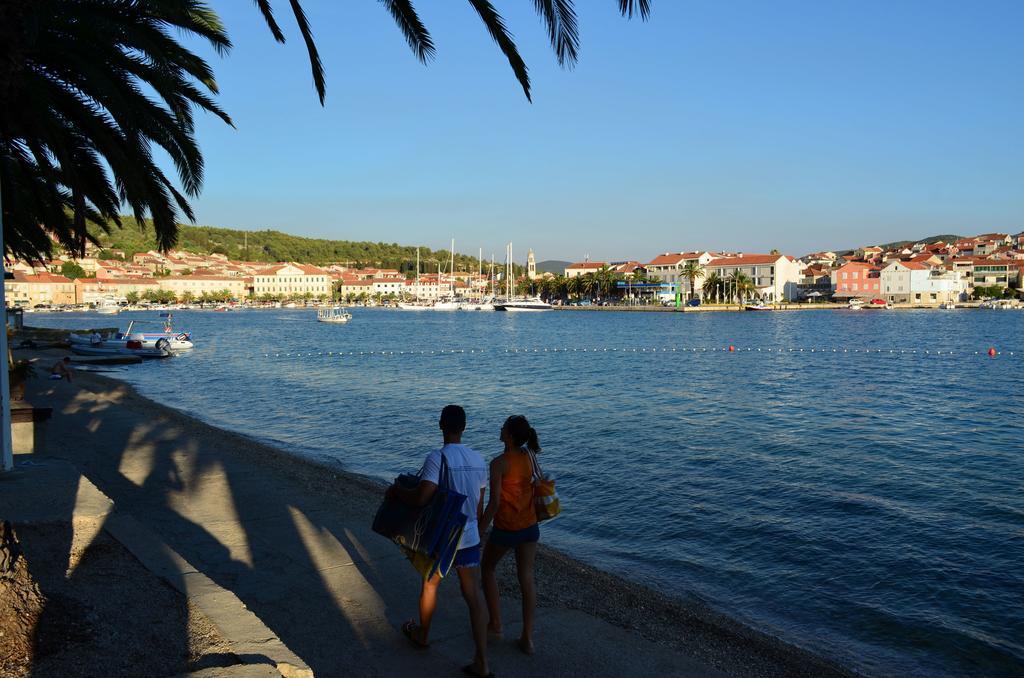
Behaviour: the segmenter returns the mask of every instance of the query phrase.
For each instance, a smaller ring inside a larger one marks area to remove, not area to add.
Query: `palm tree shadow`
[[[47,395],[54,405],[54,437],[74,444],[51,445],[48,455],[67,459],[116,504],[116,515],[127,514],[161,539],[191,566],[191,572],[169,554],[150,554],[147,564],[178,590],[189,592],[199,602],[212,592],[202,587],[207,580],[231,592],[319,675],[340,674],[366,660],[361,653],[381,642],[394,642],[394,628],[381,620],[388,615],[387,592],[395,588],[372,563],[364,541],[333,515],[329,503],[314,494],[305,496],[292,477],[268,475],[267,468],[224,444],[223,435],[213,435],[184,416],[160,409],[144,419],[138,416],[138,405],[147,403],[122,386],[92,382],[80,396],[52,391]],[[255,644],[234,650],[247,663],[270,662]],[[182,624],[159,642],[188,647],[189,629]],[[353,600],[369,612],[365,617],[347,612]],[[232,657],[206,658],[219,666]],[[67,579],[72,586],[79,575],[76,569]],[[414,593],[414,580],[404,585]]]

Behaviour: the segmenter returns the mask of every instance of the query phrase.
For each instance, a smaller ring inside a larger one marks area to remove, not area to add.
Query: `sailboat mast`
[[[451,241],[450,278],[450,293],[452,298],[454,299],[455,295],[454,261],[454,245],[455,241],[453,237]]]

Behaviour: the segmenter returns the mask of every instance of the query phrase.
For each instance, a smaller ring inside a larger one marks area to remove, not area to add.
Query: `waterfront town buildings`
[[[717,274],[727,282],[736,274],[742,274],[749,277],[754,287],[754,294],[757,299],[771,303],[786,301],[795,301],[799,299],[799,285],[803,266],[790,256],[775,254],[741,254],[714,258],[704,265],[705,275]],[[695,280],[695,286],[700,284]]]
[[[670,286],[673,291],[679,291],[679,285],[682,284],[682,293],[689,296],[697,291],[690,289],[689,280],[681,271],[690,263],[695,263],[701,266],[706,266],[716,257],[709,252],[693,251],[694,252],[664,253],[656,257],[645,265],[649,277],[654,280]],[[694,281],[694,286],[699,288],[699,281]]]
[[[640,278],[644,295],[667,300],[681,296],[709,301],[702,288],[707,277],[716,276],[727,284],[738,274],[747,277],[754,286],[749,298],[772,303],[829,300],[842,302],[856,298],[914,305],[932,305],[961,301],[977,295],[1019,296],[1024,286],[1024,234],[990,233],[946,242],[919,242],[886,247],[867,245],[848,252],[816,252],[800,258],[782,254],[729,253],[700,250],[662,253],[645,263],[628,260],[601,262],[587,260],[566,266],[563,279],[591,275],[605,268],[621,280]],[[294,262],[276,263],[234,261],[221,254],[147,251],[126,258],[124,253],[88,247],[87,256],[74,260],[58,258],[42,263],[8,261],[7,305],[24,307],[122,302],[133,295],[142,298],[153,292],[169,293],[179,299],[226,298],[237,299],[338,298],[347,300],[377,298],[416,298],[430,302],[455,293],[486,296],[492,279],[479,272],[431,273],[415,277],[395,269],[352,268],[342,262],[322,267]],[[531,249],[524,282],[530,281],[538,290],[559,276],[537,274]],[[73,280],[61,273],[70,261],[86,275]],[[685,272],[691,264],[701,271],[692,283]]]
[[[45,272],[29,274],[19,270],[14,270],[12,279],[5,282],[7,304],[11,306],[32,307],[39,305],[68,305],[76,303],[75,282],[63,276]]]

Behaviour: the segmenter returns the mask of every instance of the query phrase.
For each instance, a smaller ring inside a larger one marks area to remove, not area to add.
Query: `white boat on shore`
[[[317,310],[317,318],[318,322],[341,324],[351,322],[352,316],[345,307],[325,307]]]
[[[96,340],[95,336],[86,342],[72,341],[70,347],[71,351],[77,355],[90,356],[110,356],[127,355],[145,358],[164,358],[172,356],[174,352],[170,349],[170,342],[165,338],[161,338],[151,343],[144,340],[140,334],[134,334],[122,339],[114,339]]]
[[[106,336],[96,333],[89,335],[74,333],[70,334],[69,339],[72,350],[83,347],[101,347],[105,348],[122,347],[127,347],[129,342],[138,342],[141,349],[155,349],[162,346],[171,352],[185,351],[194,348],[191,333],[187,332],[175,332],[172,327],[170,314],[167,314],[162,323],[161,331],[148,332],[142,331],[137,331],[135,325],[147,322],[143,320],[134,320],[129,322],[127,329],[123,332],[117,332]],[[83,355],[104,355],[109,353],[83,353]]]

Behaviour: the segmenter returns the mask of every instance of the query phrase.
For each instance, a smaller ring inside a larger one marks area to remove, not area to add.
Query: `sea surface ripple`
[[[672,594],[698,597],[746,622],[870,674],[1001,675],[1024,674],[1024,341],[1024,313],[1009,311],[843,311],[725,314],[403,312],[357,308],[346,327],[316,323],[314,311],[178,312],[176,325],[194,331],[198,349],[187,355],[115,371],[144,394],[210,422],[305,455],[384,479],[417,468],[425,453],[438,445],[437,413],[448,402],[462,403],[470,413],[466,440],[489,458],[500,452],[497,433],[506,415],[525,413],[541,435],[543,467],[558,479],[565,516],[543,528],[543,540],[585,561]],[[83,314],[28,315],[28,324],[67,327],[110,325],[113,318]],[[119,318],[153,318],[154,313],[128,313]],[[990,345],[1002,352],[996,359],[984,355]]]

